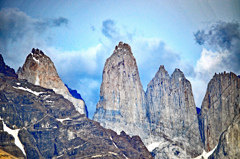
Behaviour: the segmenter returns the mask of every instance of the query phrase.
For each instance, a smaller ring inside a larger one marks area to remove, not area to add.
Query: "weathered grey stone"
[[[67,99],[72,102],[78,112],[82,114],[87,114],[86,111],[84,100],[73,98],[68,89],[64,84],[60,78],[54,65],[54,64],[49,57],[44,54],[41,50],[35,49],[33,48],[31,53],[28,55],[24,64],[18,71],[17,73],[19,78],[22,79],[27,79],[28,82],[47,88],[52,89],[57,93],[62,95]]]
[[[146,101],[145,94],[141,83],[137,66],[136,61],[132,53],[129,45],[121,42],[116,47],[112,55],[107,60],[103,72],[101,88],[100,95],[100,99],[96,107],[96,111],[94,115],[93,119],[101,123],[101,125],[107,128],[110,128],[119,133],[123,131],[130,135],[140,135],[144,141],[148,136],[149,124],[147,116]]]
[[[164,148],[164,153],[170,153],[169,147],[174,148],[171,145],[176,142],[180,143],[182,144],[182,148],[185,152],[180,154],[174,157],[179,157],[184,155],[187,156],[195,157],[201,154],[202,148],[200,138],[198,121],[196,109],[191,86],[190,82],[186,79],[183,73],[179,69],[175,69],[170,78],[168,72],[164,68],[164,66],[160,66],[160,67],[154,78],[149,82],[146,94],[148,102],[150,122],[151,126],[151,130],[152,142],[157,142],[166,143],[166,141],[162,141],[162,137],[166,140],[166,136],[167,136],[169,145],[165,147],[169,149]],[[159,146],[158,149],[163,149],[164,144],[160,144],[160,148]],[[169,140],[171,138],[171,143]],[[170,154],[167,155],[171,156]],[[181,147],[178,148],[181,149]],[[163,156],[163,154],[160,155]]]
[[[236,115],[240,114],[240,78],[233,73],[224,73],[219,74],[215,74],[212,80],[209,82],[207,90],[203,101],[201,110],[199,118],[202,142],[204,143],[205,149],[207,152],[213,149],[218,143],[219,138],[223,131],[227,129],[233,120]]]
[[[201,154],[202,148],[200,138],[197,114],[190,82],[185,77],[183,73],[178,69],[176,69],[170,78],[167,72],[162,65],[152,81],[148,84],[148,88],[146,94],[144,93],[138,71],[135,58],[134,58],[129,45],[121,43],[116,47],[112,55],[107,60],[103,72],[103,78],[100,93],[100,99],[97,105],[96,111],[93,119],[100,122],[102,126],[113,129],[119,133],[122,129],[130,135],[139,135],[146,145],[168,142],[171,145],[178,143],[175,147],[183,150],[180,156],[190,156],[194,157]]]
[[[227,129],[227,130],[222,133],[219,140],[217,147],[213,153],[209,158],[210,159],[223,159],[221,158],[228,159],[239,159],[240,157],[240,115],[236,115],[233,121]]]

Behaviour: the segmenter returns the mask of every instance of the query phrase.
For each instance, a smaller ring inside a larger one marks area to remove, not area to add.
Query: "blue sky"
[[[5,62],[16,70],[23,65],[26,57],[30,52],[32,48],[39,48],[52,59],[63,82],[69,85],[70,88],[77,89],[85,100],[89,110],[90,119],[95,110],[96,104],[98,102],[103,68],[106,60],[112,53],[116,45],[121,41],[130,44],[138,65],[140,76],[144,89],[146,90],[147,85],[154,76],[160,65],[164,65],[170,76],[175,68],[180,68],[192,84],[196,105],[200,107],[204,95],[205,95],[207,84],[215,72],[231,71],[240,75],[239,67],[240,53],[240,29],[239,25],[240,19],[240,0],[176,0],[148,1],[144,0],[122,1],[115,1],[105,0],[101,1],[87,0],[66,1],[62,0],[56,1],[46,0],[36,1],[32,0],[26,1],[18,0],[14,1],[10,0],[6,1],[0,0],[0,53],[4,56]]]

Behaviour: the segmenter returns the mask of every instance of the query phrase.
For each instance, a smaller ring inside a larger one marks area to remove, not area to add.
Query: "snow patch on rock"
[[[153,142],[155,143],[151,143],[151,144],[147,146],[147,149],[150,151],[148,152],[152,152],[156,147],[158,147],[161,142]]]
[[[69,120],[73,120],[68,117],[67,118],[61,119],[56,119],[56,120],[61,122],[62,123],[64,121]]]
[[[16,129],[14,130],[8,127],[4,122],[3,120],[3,131],[7,132],[13,136],[15,140],[15,145],[22,151],[25,156],[26,156],[26,154],[24,148],[24,147],[21,142],[18,136],[18,133],[20,129]]]
[[[193,159],[208,159],[208,157],[212,155],[213,151],[214,152],[218,145],[216,145],[215,148],[208,152],[207,153],[204,149],[203,152],[200,156],[199,156]]]
[[[43,93],[45,92],[37,92],[32,90],[28,88],[20,87],[14,87],[13,85],[13,88],[18,89],[25,91],[27,91],[31,93],[36,95],[37,96],[38,96]]]

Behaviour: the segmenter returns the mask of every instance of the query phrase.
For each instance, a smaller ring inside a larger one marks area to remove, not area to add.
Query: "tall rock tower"
[[[233,73],[227,73],[226,72],[219,74],[215,74],[211,81],[209,82],[207,90],[204,99],[202,103],[202,108],[200,114],[200,120],[201,134],[202,140],[204,144],[205,149],[207,152],[212,150],[218,143],[221,134],[229,127],[233,120],[240,112],[240,78]]]
[[[64,97],[65,98],[72,102],[78,112],[82,114],[86,114],[86,110],[84,101],[83,100],[74,98],[69,92],[68,88],[66,87],[58,75],[57,71],[54,65],[54,64],[49,57],[44,54],[41,50],[33,48],[31,53],[28,55],[24,64],[18,71],[17,74],[18,74],[18,78],[22,79],[26,79],[28,82],[47,88],[52,89],[56,92],[55,93],[63,95]]]
[[[149,82],[147,89],[146,96],[147,96],[150,118],[151,132],[152,140],[156,142],[164,143],[163,139],[167,140],[167,142],[170,138],[173,142],[169,142],[170,145],[175,142],[181,144],[175,144],[182,149],[183,155],[185,157],[189,155],[194,158],[202,152],[201,145],[199,129],[197,114],[192,89],[190,82],[186,79],[183,73],[177,68],[170,77],[168,73],[164,68],[164,66],[160,66],[160,67],[154,78]],[[170,159],[174,156],[170,156],[171,152],[168,152]],[[161,149],[165,146],[161,146],[159,148]],[[173,154],[177,152],[175,151]],[[162,156],[158,156],[161,158]],[[174,148],[171,149],[174,150]]]
[[[147,114],[145,93],[141,83],[137,66],[136,61],[132,53],[130,46],[127,44],[120,42],[116,47],[112,55],[107,60],[103,71],[101,88],[100,93],[100,99],[96,107],[96,111],[94,115],[93,119],[101,123],[101,125],[107,128],[110,128],[119,133],[123,131],[131,135],[139,135],[143,140],[148,137],[149,125]]]

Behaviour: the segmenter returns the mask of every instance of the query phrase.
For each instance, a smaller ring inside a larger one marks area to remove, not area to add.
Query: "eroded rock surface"
[[[209,82],[207,90],[203,101],[201,110],[199,118],[200,120],[200,126],[202,142],[204,143],[205,149],[207,152],[212,150],[218,143],[219,138],[223,131],[227,129],[233,120],[236,115],[240,114],[240,78],[233,73],[224,73],[219,74],[215,74],[212,80]]]
[[[20,80],[16,78],[12,78],[1,74],[0,79],[0,110],[1,123],[4,122],[9,129],[14,130],[19,129],[18,134],[19,139],[24,148],[23,152],[19,150],[13,142],[13,139],[7,140],[6,144],[1,144],[6,152],[18,157],[22,157],[25,152],[27,158],[91,158],[152,158],[151,154],[148,151],[139,137],[135,136],[131,137],[127,135],[123,132],[119,135],[113,131],[101,127],[99,123],[91,120],[82,115],[77,112],[72,104],[62,96],[55,93],[50,89],[48,89],[28,83],[26,80]],[[4,131],[0,131],[0,136],[8,134]],[[16,151],[12,151],[13,147]],[[12,138],[11,135],[8,137]]]
[[[19,158],[58,158],[62,159],[69,158],[75,159],[76,158],[120,158],[124,159],[129,158],[152,158],[151,154],[150,154],[140,138],[137,136],[130,137],[124,131],[119,135],[112,130],[103,128],[98,122],[86,118],[85,115],[79,113],[70,101],[66,99],[61,95],[57,94],[51,89],[47,89],[30,83],[26,80],[15,78],[17,77],[6,76],[6,74],[0,73],[0,145],[0,149],[10,154]]]
[[[183,73],[177,68],[170,77],[166,70],[161,66],[152,81],[148,84],[148,88],[146,94],[144,91],[140,80],[136,61],[132,53],[129,45],[121,42],[116,47],[112,55],[107,60],[103,72],[103,78],[100,93],[100,99],[97,105],[96,111],[93,119],[100,122],[102,126],[113,129],[119,133],[119,132],[123,130],[131,135],[139,135],[148,147],[158,147],[160,151],[153,152],[154,156],[157,158],[163,154],[161,151],[175,151],[171,154],[178,154],[174,157],[189,156],[194,157],[201,154],[202,148],[200,137],[197,113],[190,82],[186,79]],[[170,156],[170,158],[175,156]]]
[[[29,82],[46,88],[53,89],[57,94],[61,94],[62,95],[67,99],[72,102],[78,112],[82,114],[86,114],[87,110],[86,110],[84,101],[83,100],[74,98],[69,92],[68,88],[66,87],[60,78],[54,65],[54,64],[49,57],[44,54],[41,50],[35,49],[33,48],[31,53],[28,55],[24,64],[18,71],[17,73],[19,78],[21,79],[25,79]]]
[[[228,159],[236,159],[240,158],[240,115],[237,115],[234,119],[233,121],[227,129],[227,130],[222,133],[219,140],[217,147],[213,153],[209,158],[210,159],[218,159],[216,158],[223,159],[221,158]]]
[[[101,125],[107,128],[110,128],[119,133],[123,130],[128,134],[133,135],[139,134],[144,141],[148,137],[149,125],[147,114],[145,93],[141,83],[137,66],[136,61],[132,53],[129,45],[121,42],[116,47],[112,55],[107,60],[103,71],[101,88],[100,95],[100,99],[96,107],[96,111],[94,115],[93,120],[100,121]]]
[[[171,154],[170,152],[174,149],[177,149],[172,154],[178,154],[172,157],[190,156],[195,157],[201,154],[202,149],[200,137],[200,134],[198,130],[198,121],[195,103],[190,82],[186,79],[183,73],[177,68],[170,77],[168,73],[164,68],[164,66],[160,66],[160,67],[154,78],[150,82],[148,85],[146,94],[148,102],[151,130],[152,142],[162,142],[158,147],[158,152],[161,152],[161,156],[166,153],[171,159]],[[159,151],[162,150],[163,152]]]

